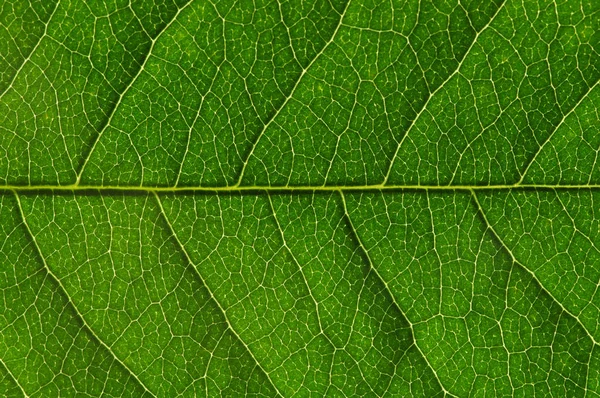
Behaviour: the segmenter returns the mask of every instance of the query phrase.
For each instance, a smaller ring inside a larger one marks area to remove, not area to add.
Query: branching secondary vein
[[[517,260],[513,253],[503,241],[499,234],[497,234],[494,228],[488,219],[477,197],[476,193],[472,190],[472,196],[479,213],[483,219],[487,228],[507,252],[514,263],[519,265],[523,269],[533,278],[540,287],[565,313],[573,317],[586,333],[590,339],[595,345],[599,345],[599,343],[582,322],[579,317],[570,311],[558,300],[554,296],[550,291],[546,289],[537,276],[531,271]]]
[[[24,225],[34,245],[36,251],[43,264],[44,268],[50,277],[56,282],[79,318],[85,327],[99,344],[106,349],[119,364],[130,374],[133,379],[137,381],[142,388],[151,396],[155,396],[148,388],[126,364],[120,360],[110,347],[97,335],[87,322],[75,304],[71,299],[60,279],[55,275],[49,267],[33,233],[29,226],[23,210],[19,195],[15,191],[15,197],[17,202],[17,206]]]
[[[228,328],[246,350],[263,373],[273,388],[276,392],[278,396],[282,397],[283,396],[269,375],[269,373],[263,368],[250,349],[231,325],[225,309],[221,305],[221,303],[217,300],[209,286],[205,283],[204,279],[197,269],[187,251],[177,235],[171,223],[167,217],[161,200],[157,193],[154,194],[162,216],[167,224],[171,234],[177,243],[181,251],[192,268],[202,282],[202,283],[207,290],[213,301],[221,311],[222,313]]]
[[[368,260],[370,267],[378,278],[383,284],[386,290],[390,296],[394,304],[398,310],[403,315],[410,327],[413,342],[418,351],[431,370],[440,387],[446,395],[453,396],[444,386],[441,382],[435,370],[417,343],[414,330],[413,325],[408,319],[400,307],[387,283],[385,281],[374,266],[369,256],[369,254],[366,248],[363,244],[353,224],[348,211],[345,196],[342,191],[340,194],[344,210],[344,214],[347,219],[351,231],[359,246]]]

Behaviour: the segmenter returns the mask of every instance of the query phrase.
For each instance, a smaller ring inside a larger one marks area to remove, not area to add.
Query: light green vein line
[[[7,373],[10,377],[13,380],[25,397],[29,397],[29,396],[25,391],[24,389],[18,381],[17,379],[12,373],[8,367],[2,359],[0,357],[0,365],[5,369]]]
[[[475,45],[479,37],[492,23],[506,2],[506,0],[498,6],[498,8],[486,25],[481,28],[475,35],[471,44],[458,64],[455,70],[430,94],[420,110],[415,116],[403,137],[401,139],[397,146],[393,156],[390,161],[390,165],[384,177],[382,184],[383,185],[387,184],[391,174],[395,160],[405,139],[407,138],[409,134],[416,124],[421,115],[425,112],[430,101],[460,70],[464,62]]]
[[[47,34],[49,25],[58,8],[59,8],[60,0],[57,0],[56,4],[48,19],[44,24],[44,29],[43,33],[37,42],[28,55],[23,61],[17,70],[4,90],[4,91],[0,92],[0,100],[6,92],[8,92],[11,87],[26,64],[30,61],[32,56],[38,48],[43,39],[48,36]]]
[[[339,22],[335,28],[328,42],[324,44],[322,48],[302,71],[291,90],[289,95],[284,100],[280,107],[276,111],[274,115],[268,120],[260,131],[251,149],[244,162],[236,184],[235,185],[236,187],[240,186],[244,177],[246,168],[257,147],[260,140],[264,135],[269,126],[286,106],[293,96],[300,84],[305,74],[321,56],[331,44],[337,35],[337,33],[342,25],[343,20],[350,3],[353,0],[348,0],[340,16]]]
[[[333,368],[335,359],[335,354],[338,349],[325,331],[322,325],[318,302],[313,295],[312,291],[302,267],[292,252],[292,251],[288,244],[284,234],[283,229],[276,215],[274,204],[273,206],[271,195],[267,195],[269,204],[279,233],[281,237],[283,245],[286,250],[290,255],[294,263],[298,268],[304,283],[315,306],[317,320],[321,335],[327,340],[333,349],[331,368]],[[362,368],[359,363],[345,348],[340,349],[345,351],[356,365],[363,381],[368,387],[372,394],[377,395],[376,393],[366,379]],[[329,381],[328,389],[332,384],[331,379],[332,374],[330,368]],[[366,278],[363,284],[363,288],[366,283]]]
[[[271,195],[267,195],[269,206],[272,213],[273,217],[276,227],[281,239],[283,246],[290,256],[295,266],[297,267],[309,294],[314,305],[318,323],[319,333],[324,336],[335,351],[335,346],[331,340],[324,331],[319,313],[319,306],[318,302],[313,295],[309,284],[307,280],[304,272],[302,267],[292,252],[291,248],[288,245],[282,228],[276,214],[275,208],[272,201]]]
[[[275,208],[272,201],[271,195],[267,195],[268,200],[271,212],[282,241],[284,247],[289,254],[295,266],[297,267],[309,294],[315,307],[316,316],[318,324],[319,332],[327,341],[333,350],[328,377],[328,383],[329,381],[326,392],[332,384],[332,370],[334,365],[336,349],[335,345],[325,332],[321,322],[321,319],[319,311],[319,306],[318,302],[313,295],[311,289],[304,273],[302,267],[295,257],[287,243],[283,230],[276,215]],[[308,351],[306,346],[303,348]],[[361,376],[364,378],[361,371]]]
[[[146,186],[90,185],[41,185],[0,185],[0,191],[24,192],[39,191],[61,192],[59,191],[71,192],[92,191],[107,192],[114,191],[135,193],[140,192],[156,193],[201,192],[211,193],[226,192],[236,193],[249,192],[269,192],[290,193],[313,192],[368,191],[374,191],[378,192],[406,190],[441,191],[477,191],[500,190],[523,190],[544,189],[557,190],[600,189],[600,184],[568,184],[564,185],[542,184],[517,184],[495,185],[385,185],[378,184],[374,185],[350,186],[344,185],[308,186],[267,186],[263,185],[245,186],[219,186],[215,187],[205,186],[156,187]]]
[[[600,344],[591,334],[590,332],[576,315],[564,307],[562,303],[552,295],[552,293],[548,290],[544,286],[534,273],[517,260],[513,253],[501,238],[487,218],[487,217],[479,201],[475,192],[471,191],[472,196],[480,214],[484,221],[487,227],[502,246],[508,253],[514,263],[519,265],[524,270],[531,275],[531,276],[540,287],[541,290],[548,294],[557,305],[567,314],[574,318],[583,329],[591,340],[595,346]]]
[[[550,142],[557,131],[563,124],[568,117],[573,113],[595,88],[600,82],[600,78],[585,92],[574,106],[566,113],[564,115],[555,127],[550,133],[547,138],[540,146],[537,151],[529,162],[526,166],[517,185],[521,183],[525,178],[530,168],[535,162],[539,155],[543,150],[546,145]]]
[[[442,389],[447,396],[454,396],[448,391],[447,391],[441,382],[435,370],[430,363],[417,343],[414,330],[413,325],[404,313],[394,296],[389,286],[377,270],[374,265],[365,246],[363,244],[360,238],[349,214],[344,193],[340,190],[340,195],[343,203],[344,213],[347,219],[351,231],[358,244],[366,257],[370,267],[381,282],[390,296],[393,303],[406,320],[410,327],[413,340],[413,343],[424,360],[432,372],[441,389]]]
[[[141,66],[125,88],[120,94],[110,114],[106,123],[99,132],[84,160],[80,169],[76,176],[76,180],[75,185],[79,185],[82,176],[88,163],[91,158],[94,151],[103,134],[110,125],[124,97],[144,70],[147,63],[151,56],[156,44],[162,35],[174,22],[182,11],[186,9],[191,4],[193,0],[189,0],[187,3],[177,10],[177,12],[173,17],[156,36],[154,39],[151,39],[151,44],[147,54]]]
[[[18,192],[14,192],[15,197],[17,202],[17,206],[25,227],[33,243],[47,273],[58,285],[70,304],[82,322],[84,326],[98,343],[108,351],[113,357],[144,389],[148,393],[152,396],[156,396],[148,388],[127,365],[118,358],[108,345],[105,344],[93,330],[87,322],[75,304],[71,299],[60,279],[52,272],[47,263],[38,244],[36,239],[29,226],[23,210]]]
[[[226,312],[214,295],[212,291],[196,267],[183,244],[180,240],[167,216],[159,196],[156,192],[153,192],[161,212],[161,214],[169,228],[169,231],[175,240],[186,259],[208,292],[214,302],[223,314],[227,327],[247,351],[257,365],[265,375],[279,396],[283,397],[283,396],[269,375],[256,358],[248,346],[244,342],[232,326],[227,316]]]

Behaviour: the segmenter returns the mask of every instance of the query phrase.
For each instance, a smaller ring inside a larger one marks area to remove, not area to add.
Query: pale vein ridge
[[[400,140],[392,157],[390,163],[390,165],[386,173],[383,181],[380,185],[387,185],[395,160],[403,143],[427,107],[432,98],[459,72],[462,65],[476,43],[479,37],[492,23],[503,7],[507,0],[505,0],[498,8],[487,24],[482,27],[475,35],[474,39],[455,69],[434,91],[430,93],[427,99],[423,105],[420,111],[416,114],[401,140]]]
[[[181,12],[187,8],[191,4],[193,0],[189,0],[183,7],[179,8],[173,17],[158,33],[155,38],[151,38],[151,44],[147,54],[137,72],[125,88],[120,94],[110,113],[106,122],[99,132],[82,164],[80,169],[76,176],[76,180],[74,185],[79,185],[82,176],[88,163],[92,156],[99,141],[106,130],[111,124],[112,120],[124,97],[145,69],[145,67],[152,54],[155,45],[163,34],[175,21]]]
[[[76,314],[83,324],[83,325],[100,345],[109,352],[112,356],[131,376],[146,392],[155,397],[155,395],[137,376],[123,361],[121,361],[108,345],[95,333],[69,295],[66,289],[59,278],[52,272],[45,259],[34,235],[29,226],[22,207],[19,194],[14,192],[15,197],[17,202],[17,206],[24,225],[35,247],[37,253],[43,264],[45,270],[48,274],[59,286],[62,294],[66,297],[68,302],[74,310]]]
[[[232,326],[225,310],[215,296],[209,286],[205,283],[204,279],[196,267],[183,244],[180,240],[167,216],[159,196],[155,191],[154,194],[162,216],[168,226],[170,234],[172,235],[185,258],[206,289],[214,303],[215,303],[222,313],[228,328],[247,351],[256,364],[265,375],[267,379],[276,392],[278,396],[284,397],[283,396],[271,378],[268,372],[264,369],[251,350],[241,338]]]
[[[277,228],[282,240],[283,246],[290,255],[295,265],[297,266],[313,302],[315,306],[316,315],[321,335],[323,335],[333,349],[333,353],[331,367],[333,367],[335,359],[335,352],[337,348],[330,338],[325,332],[322,326],[319,311],[319,306],[317,301],[312,294],[312,291],[301,266],[295,257],[285,238],[282,228],[277,218],[275,209],[272,202],[271,196],[267,195],[270,206]],[[349,354],[350,359],[356,364],[362,379],[369,388],[369,389],[374,395],[376,393],[366,379],[358,362]],[[362,285],[366,284],[366,278]],[[329,376],[331,377],[331,372]]]
[[[543,150],[546,145],[550,142],[557,131],[562,125],[565,121],[580,105],[588,96],[600,82],[600,80],[597,80],[580,98],[573,106],[569,111],[565,113],[554,129],[550,133],[547,138],[540,146],[534,155],[528,163],[524,169],[519,180],[515,185],[520,185],[525,178],[530,168],[535,162],[538,157]]]
[[[487,227],[492,234],[509,254],[513,262],[517,264],[529,274],[535,281],[539,285],[541,290],[547,294],[564,312],[574,318],[586,333],[594,345],[600,345],[581,321],[578,316],[577,316],[563,306],[561,302],[548,290],[544,286],[534,273],[518,261],[508,246],[504,242],[489,221],[479,201],[475,192],[471,191],[472,196],[477,207],[479,213],[483,219]]]
[[[4,90],[4,91],[0,92],[0,100],[6,92],[8,92],[14,82],[24,67],[30,60],[32,56],[35,52],[44,38],[47,36],[48,25],[49,25],[57,9],[59,8],[60,0],[57,0],[56,5],[50,15],[48,19],[44,24],[44,32],[40,37],[35,45],[27,56],[23,61],[17,70],[12,77],[10,81]]]
[[[11,380],[13,380],[25,397],[29,397],[29,396],[25,391],[24,389],[10,370],[9,368],[4,361],[0,358],[0,366],[2,366],[6,371],[9,376],[10,376]]]
[[[303,77],[311,67],[321,56],[334,40],[341,26],[345,15],[350,3],[353,0],[348,0],[340,16],[339,21],[327,43],[325,43],[319,52],[315,56],[307,66],[302,68],[300,75],[296,81],[289,94],[284,100],[280,107],[276,110],[274,114],[267,122],[260,131],[258,136],[255,141],[246,158],[243,162],[242,168],[237,181],[234,187],[239,187],[243,180],[246,168],[257,147],[260,140],[264,135],[267,129],[286,106],[293,96]]]
[[[453,396],[444,386],[441,382],[435,370],[419,346],[416,339],[413,325],[407,317],[396,300],[391,290],[386,282],[376,269],[372,261],[366,248],[363,244],[354,226],[348,211],[344,193],[340,190],[340,196],[341,196],[344,209],[344,213],[348,221],[348,224],[351,231],[359,246],[365,255],[368,261],[370,267],[381,282],[390,296],[392,301],[398,310],[406,320],[409,325],[414,344],[422,357],[427,364],[443,392],[449,396]]]

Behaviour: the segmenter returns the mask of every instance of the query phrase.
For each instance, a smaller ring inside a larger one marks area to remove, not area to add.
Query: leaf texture
[[[460,1],[391,0],[119,1],[7,1],[0,4],[0,377],[1,396],[416,396],[539,396],[600,397],[600,87],[600,4],[592,0]]]

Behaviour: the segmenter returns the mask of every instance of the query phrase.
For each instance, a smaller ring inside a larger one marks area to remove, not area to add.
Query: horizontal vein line
[[[130,186],[74,185],[0,185],[0,191],[24,192],[31,191],[65,191],[70,192],[93,191],[105,191],[161,193],[194,192],[204,192],[208,193],[227,192],[235,193],[253,191],[278,192],[321,192],[344,191],[387,191],[410,190],[445,190],[449,191],[496,190],[511,190],[515,189],[522,190],[541,189],[564,190],[591,189],[600,189],[600,184],[568,184],[562,185],[554,184],[512,184],[484,185],[374,185],[352,186],[339,185],[321,186],[231,186],[211,187],[207,186],[173,187]]]

